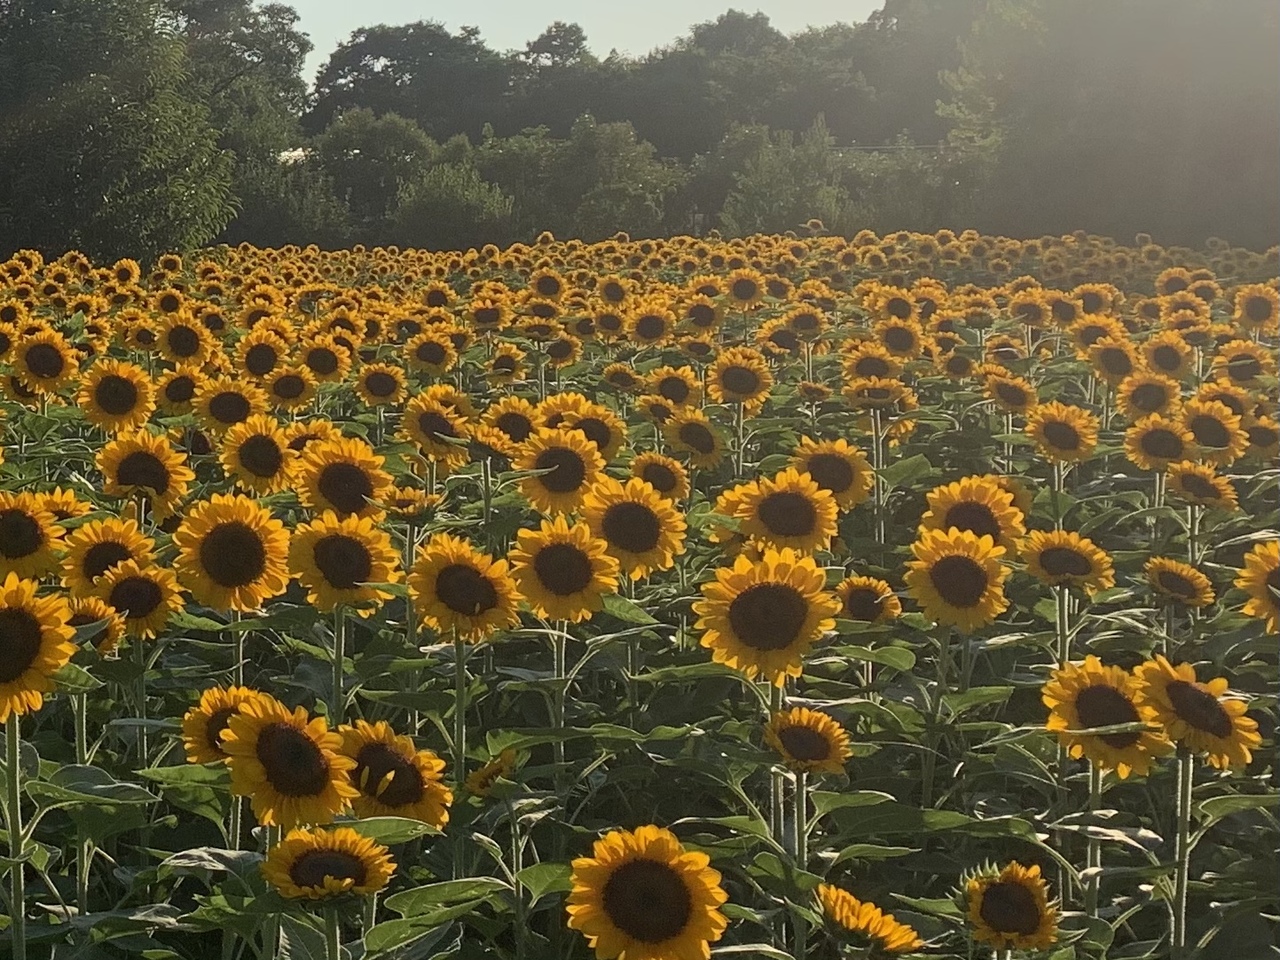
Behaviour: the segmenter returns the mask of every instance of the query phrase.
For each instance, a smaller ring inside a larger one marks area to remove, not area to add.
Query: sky
[[[454,31],[464,25],[478,26],[489,47],[499,50],[521,48],[555,20],[580,23],[586,33],[589,47],[601,58],[616,48],[619,52],[639,56],[684,34],[692,24],[714,19],[730,8],[767,14],[775,28],[788,33],[840,21],[861,21],[883,5],[883,0],[737,0],[643,0],[639,3],[614,0],[548,0],[540,3],[527,0],[482,0],[476,3],[437,0],[283,0],[298,11],[301,29],[310,35],[314,47],[304,75],[310,82],[336,46],[358,28],[380,24],[399,24],[422,20],[438,20]]]

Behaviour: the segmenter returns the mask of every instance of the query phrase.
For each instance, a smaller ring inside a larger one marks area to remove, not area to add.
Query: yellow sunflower
[[[183,601],[176,577],[171,570],[154,565],[141,565],[131,559],[111,567],[95,584],[94,595],[114,609],[123,618],[127,634],[132,638],[145,639],[157,636],[173,614],[183,607]]]
[[[538,408],[525,398],[509,395],[488,406],[481,421],[485,424],[494,427],[506,435],[513,443],[522,444],[534,433],[538,419]]]
[[[646,392],[661,396],[677,406],[698,406],[702,398],[702,386],[696,371],[688,367],[674,367],[667,365],[651,371],[646,375],[644,383]]]
[[[1219,474],[1213,465],[1184,461],[1169,465],[1166,472],[1168,493],[1172,497],[1190,504],[1232,511],[1238,508],[1237,492],[1230,479]]]
[[[1134,677],[1120,667],[1103,665],[1097,657],[1090,655],[1080,664],[1069,663],[1055,670],[1042,688],[1042,701],[1051,712],[1045,728],[1056,733],[1060,743],[1074,759],[1085,758],[1102,770],[1114,770],[1122,780],[1132,772],[1146,777],[1154,760],[1172,751],[1172,746],[1156,728],[1095,734],[1078,732],[1090,729],[1143,722],[1144,718],[1137,705],[1138,685]]]
[[[279,368],[264,380],[264,388],[272,405],[278,409],[289,410],[299,410],[308,406],[317,394],[317,381],[309,369],[301,365],[290,365]]]
[[[90,596],[69,601],[71,615],[66,624],[77,631],[90,626],[97,625],[93,631],[81,635],[83,640],[91,644],[99,655],[106,656],[115,651],[126,634],[125,621],[117,611],[98,597]]]
[[[710,649],[715,660],[754,678],[758,675],[780,687],[788,677],[801,675],[804,656],[825,631],[833,629],[840,602],[825,590],[825,575],[812,558],[788,549],[766,549],[758,561],[739,555],[732,567],[717,569],[714,580],[702,585],[703,598],[692,605],[698,619],[694,628],[702,633],[701,645]]]
[[[1182,420],[1185,427],[1193,435],[1197,450],[1197,458],[1221,466],[1227,466],[1243,455],[1248,448],[1248,435],[1242,427],[1242,420],[1226,404],[1216,400],[1202,400],[1197,398],[1187,401],[1182,408]]]
[[[1110,556],[1090,540],[1072,531],[1031,531],[1022,542],[1020,548],[1028,573],[1047,585],[1081,587],[1089,596],[1114,586],[1114,570]]]
[[[1201,571],[1185,563],[1168,558],[1153,557],[1144,564],[1144,573],[1151,587],[1170,604],[1177,604],[1193,607],[1203,607],[1214,603],[1215,596],[1211,582]]]
[[[866,939],[884,953],[894,954],[912,951],[924,946],[924,942],[913,928],[896,920],[892,914],[887,914],[873,904],[859,900],[845,890],[824,882],[817,887],[817,896],[824,916],[844,933],[857,935]]]
[[[0,577],[15,572],[20,578],[37,580],[56,569],[63,546],[64,529],[56,523],[52,514],[30,493],[13,493],[0,490]]]
[[[68,663],[75,650],[74,630],[68,623],[71,614],[66,600],[59,596],[37,597],[37,585],[34,581],[22,579],[15,572],[8,572],[0,586],[0,723],[9,723],[11,714],[18,716],[42,708],[43,694],[55,688],[52,675]]]
[[[262,875],[283,897],[290,899],[321,900],[346,894],[373,895],[386,887],[395,871],[395,865],[386,847],[348,827],[325,830],[291,830],[283,840],[271,848],[261,866]]]
[[[1247,330],[1264,329],[1269,326],[1273,328],[1280,314],[1280,293],[1268,284],[1245,284],[1235,291],[1233,302],[1234,307],[1233,320],[1240,328]]]
[[[758,548],[790,548],[800,553],[811,553],[828,547],[837,527],[838,506],[833,495],[821,487],[807,474],[802,474],[792,467],[782,471],[771,479],[766,478],[748,484],[741,494],[734,515],[739,522],[739,530]]]
[[[203,692],[198,703],[187,711],[182,720],[182,737],[188,762],[200,764],[225,762],[228,755],[223,748],[221,736],[228,727],[230,718],[240,712],[243,706],[262,695],[257,691],[247,687],[233,686],[229,688],[213,687]]]
[[[111,433],[137,428],[146,423],[156,406],[155,390],[145,370],[133,364],[115,360],[104,360],[92,365],[82,378],[77,400],[87,421]]]
[[[168,416],[180,416],[193,410],[193,400],[195,393],[204,382],[205,376],[200,370],[190,367],[180,366],[160,375],[156,383],[156,400],[160,410]]]
[[[617,591],[619,563],[607,553],[607,544],[595,536],[585,523],[568,524],[564,516],[557,516],[553,522],[543,520],[539,530],[520,530],[517,535],[517,547],[511,552],[512,574],[519,591],[537,616],[550,620],[585,621],[602,608],[603,595]]]
[[[525,441],[513,465],[519,471],[540,471],[520,479],[520,490],[534,508],[547,515],[569,514],[578,510],[588,490],[602,475],[605,464],[598,447],[583,434],[554,428],[540,427]]]
[[[891,354],[883,345],[875,341],[866,341],[850,346],[844,357],[843,364],[845,379],[850,380],[872,378],[896,378],[902,373],[903,367],[902,359]]]
[[[1223,378],[1235,384],[1245,386],[1254,386],[1262,377],[1274,377],[1276,370],[1276,363],[1272,350],[1250,340],[1233,340],[1219,348],[1212,365],[1210,374],[1214,379]]]
[[[1048,890],[1038,865],[1027,867],[1012,861],[998,872],[984,871],[969,879],[964,890],[974,939],[996,949],[1037,950],[1047,949],[1057,940],[1058,909],[1048,901]]]
[[[563,429],[579,432],[595,445],[606,463],[611,462],[624,445],[627,435],[626,425],[614,412],[599,404],[592,404],[585,409],[572,411],[567,413],[562,424]]]
[[[714,469],[724,459],[726,448],[723,435],[702,410],[691,408],[680,408],[662,425],[662,432],[672,452],[684,455],[693,468]]]
[[[97,453],[96,462],[105,479],[103,491],[106,495],[116,497],[144,496],[158,519],[168,518],[186,494],[188,485],[196,477],[186,464],[186,458],[174,449],[166,437],[140,430],[118,435]]]
[[[1142,470],[1164,470],[1170,463],[1185,460],[1193,449],[1194,439],[1191,433],[1180,421],[1156,414],[1141,418],[1125,432],[1124,447],[1127,458]]]
[[[1036,443],[1042,455],[1054,462],[1072,462],[1086,460],[1097,445],[1099,421],[1094,414],[1082,408],[1052,401],[1039,405],[1030,412],[1027,419],[1026,432]]]
[[[1221,677],[1202,683],[1197,681],[1195,668],[1187,662],[1174,666],[1161,654],[1134,669],[1138,684],[1138,703],[1146,718],[1161,724],[1170,739],[1197,754],[1207,754],[1208,763],[1221,770],[1248,765],[1253,752],[1261,743],[1257,722],[1246,715],[1247,704],[1244,700],[1225,697],[1229,687],[1227,679]]]
[[[340,516],[355,515],[362,517],[373,517],[383,513],[380,503],[393,487],[392,477],[382,468],[385,461],[369,444],[358,439],[335,436],[306,444],[297,473],[299,497],[305,507],[315,512],[333,511]]]
[[[718,908],[728,899],[720,885],[721,875],[710,867],[707,854],[686,851],[672,832],[650,824],[632,831],[612,831],[594,843],[592,856],[573,860],[570,891],[566,907],[569,928],[581,932],[599,960],[705,960],[710,955],[708,944],[719,940],[727,926],[727,919]]]
[[[371,584],[398,583],[401,579],[398,551],[393,547],[388,533],[375,524],[373,518],[350,515],[340,519],[331,511],[326,511],[321,517],[296,527],[289,541],[288,568],[308,592],[308,601],[321,612],[330,613],[339,604],[358,608],[361,615],[367,615],[393,595]]]
[[[876,324],[873,330],[876,339],[891,356],[903,360],[915,359],[922,353],[924,336],[922,326],[914,320],[892,317]]]
[[[898,618],[902,612],[901,603],[886,582],[877,578],[855,575],[845,579],[838,584],[834,592],[840,603],[839,617],[848,620],[872,623],[882,623]]]
[[[385,720],[373,724],[358,719],[354,725],[338,728],[342,738],[341,752],[355,762],[349,778],[360,793],[350,801],[356,817],[394,816],[414,819],[440,829],[448,822],[453,793],[441,782],[446,763],[429,750],[418,750],[410,737],[396,734]]]
[[[458,361],[458,354],[447,334],[443,331],[427,330],[410,339],[404,346],[404,355],[407,366],[411,371],[428,373],[437,376],[445,373]]]
[[[297,452],[289,448],[285,433],[276,420],[269,415],[255,415],[231,428],[223,438],[219,459],[228,477],[234,477],[237,487],[259,497],[291,488],[298,456]]]
[[[1012,552],[1017,542],[1026,532],[1023,513],[1014,504],[1014,495],[983,476],[971,476],[952,483],[936,487],[926,495],[927,510],[921,517],[919,530],[955,530],[968,531],[979,537],[988,535],[1008,552]]]
[[[953,626],[968,634],[992,621],[1010,605],[1002,590],[1008,571],[1001,561],[1006,551],[988,535],[977,536],[970,531],[952,530],[925,530],[911,547],[915,559],[907,563],[908,571],[904,578],[909,595],[920,605],[925,616],[943,626]]]
[[[374,408],[380,406],[397,406],[404,401],[406,394],[406,384],[404,372],[399,366],[387,363],[373,363],[362,367],[356,380],[355,390],[367,407]]]
[[[468,793],[481,797],[487,796],[498,779],[509,777],[516,770],[517,754],[514,749],[508,748],[501,751],[499,755],[468,775],[465,781],[465,787]]]
[[[221,433],[257,414],[265,413],[268,405],[266,394],[253,383],[232,378],[228,376],[219,376],[208,379],[200,387],[192,398],[197,418],[203,428],[215,433]]]
[[[1139,361],[1137,351],[1127,340],[1104,337],[1091,345],[1087,353],[1097,378],[1113,386],[1117,385],[1139,369]]]
[[[671,501],[678,502],[689,496],[690,489],[688,473],[682,464],[672,458],[656,453],[641,453],[633,459],[631,466],[632,475],[647,482],[661,495]]]
[[[624,484],[605,475],[588,490],[582,506],[582,519],[606,544],[607,552],[619,562],[622,572],[638,581],[655,571],[668,569],[674,565],[675,556],[684,552],[686,523],[682,515],[644,480],[633,477]]]
[[[851,755],[848,733],[839,723],[826,714],[800,707],[774,712],[764,731],[764,740],[780,757],[787,768],[793,772],[809,774],[826,773],[839,774],[844,772],[844,765]]]
[[[329,730],[323,717],[310,719],[302,706],[291,710],[265,693],[242,705],[239,712],[231,716],[220,743],[228,757],[232,793],[251,797],[251,806],[261,825],[289,828],[302,824],[322,824],[330,822],[358,793],[348,779],[355,762],[340,753],[342,736]]]
[[[1280,424],[1273,417],[1258,415],[1243,427],[1248,437],[1249,445],[1245,456],[1261,461],[1274,461],[1280,454]]]
[[[855,507],[870,495],[875,481],[874,474],[864,454],[845,440],[819,441],[806,436],[802,438],[789,463],[800,474],[808,474],[819,487],[832,495],[839,509],[846,511]]]
[[[749,414],[758,411],[768,396],[774,381],[763,355],[755,349],[744,347],[732,347],[721,352],[707,371],[707,394],[714,402],[722,404],[740,403]]]
[[[327,334],[317,334],[298,344],[298,356],[304,366],[308,368],[320,383],[342,383],[350,372],[352,364],[351,351],[334,336]]]
[[[984,386],[987,397],[1003,410],[1008,413],[1024,415],[1036,406],[1038,399],[1036,387],[1028,379],[1009,373],[994,373],[985,377]]]
[[[38,332],[20,337],[18,343],[13,347],[9,360],[17,377],[31,390],[41,394],[54,394],[74,380],[78,373],[78,364],[71,346],[61,334],[49,329],[43,329]]]
[[[1233,584],[1251,597],[1242,608],[1245,614],[1265,621],[1269,632],[1275,634],[1280,627],[1280,541],[1272,540],[1257,544],[1244,558],[1244,565]]]
[[[259,609],[267,600],[284,593],[289,583],[288,555],[289,535],[282,522],[252,499],[238,495],[214,494],[210,500],[198,503],[190,510],[173,535],[173,543],[180,551],[173,565],[180,581],[197,601],[217,611],[249,611]]]
[[[116,564],[131,559],[144,566],[152,561],[155,541],[143,535],[133,519],[108,518],[102,521],[91,521],[76,528],[65,540],[66,553],[62,563],[62,582],[73,598],[82,598],[90,595],[97,580]]]
[[[1144,371],[1140,371],[1121,382],[1116,391],[1117,404],[1126,417],[1135,421],[1146,416],[1157,414],[1174,415],[1181,401],[1180,388],[1176,381],[1168,377]]]
[[[459,637],[472,641],[481,641],[496,631],[511,628],[519,622],[517,611],[519,597],[505,560],[494,561],[491,556],[478,552],[466,541],[445,533],[436,533],[422,546],[408,578],[410,596],[422,621],[444,636],[456,631]]]
[[[468,430],[466,419],[445,403],[424,394],[418,394],[405,405],[400,431],[402,438],[417,445],[422,454],[429,459],[452,465],[464,462],[467,456],[465,446],[461,443],[467,438]]]

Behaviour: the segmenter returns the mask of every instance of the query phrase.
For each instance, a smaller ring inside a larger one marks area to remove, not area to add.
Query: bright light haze
[[[396,25],[421,20],[438,20],[454,31],[465,24],[479,27],[484,41],[497,51],[523,47],[554,21],[576,22],[583,27],[591,50],[602,59],[613,49],[637,57],[684,35],[692,24],[714,19],[731,8],[767,14],[773,26],[786,34],[839,21],[861,21],[883,4],[883,0],[776,0],[767,3],[737,2],[730,0],[648,0],[642,3],[624,3],[614,0],[557,0],[547,3],[530,3],[526,0],[482,0],[478,3],[428,2],[421,0],[282,0],[298,10],[301,29],[310,35],[315,48],[308,59],[304,77],[310,82],[337,45],[358,28],[382,24]]]

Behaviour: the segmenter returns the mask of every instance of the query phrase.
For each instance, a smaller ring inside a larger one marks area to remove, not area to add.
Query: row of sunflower
[[[10,427],[0,513],[1,716],[6,729],[12,949],[100,935],[120,897],[147,904],[128,929],[152,948],[194,957],[220,937],[225,957],[312,938],[332,958],[357,934],[367,957],[436,950],[530,957],[590,948],[601,960],[707,957],[714,942],[761,955],[829,957],[852,944],[869,953],[963,956],[966,944],[1094,957],[1123,942],[1184,956],[1225,929],[1261,884],[1230,857],[1232,826],[1273,801],[1260,748],[1272,733],[1280,563],[1265,465],[1277,455],[1274,252],[1124,246],[1085,234],[1026,241],[943,233],[571,242],[453,252],[224,248],[141,266],[22,252],[0,266],[0,350]],[[66,906],[30,917],[29,872]],[[106,828],[93,811],[120,813],[124,795],[152,814]],[[1225,908],[1201,884],[1215,869],[1233,876]],[[59,817],[76,837],[57,860]]]

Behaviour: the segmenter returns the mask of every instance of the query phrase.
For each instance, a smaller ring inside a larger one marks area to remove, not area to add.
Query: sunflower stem
[[[7,823],[10,861],[9,872],[11,896],[10,923],[10,944],[14,960],[26,960],[24,867],[25,863],[25,839],[21,814],[20,732],[18,715],[11,712],[5,724],[6,740],[6,779]]]
[[[1053,589],[1055,597],[1055,616],[1056,652],[1057,665],[1060,670],[1070,661],[1071,634],[1069,596],[1068,589],[1065,585],[1054,585]]]
[[[745,467],[745,422],[744,403],[738,401],[734,406],[735,430],[736,441],[734,452],[734,475],[735,479],[741,478]]]
[[[770,771],[770,809],[772,834],[780,846],[786,847],[784,801],[784,773],[778,765],[774,764]],[[784,688],[777,684],[769,684],[769,698],[770,710],[766,722],[783,709]]]
[[[336,906],[329,906],[324,909],[325,929],[326,960],[341,960],[341,930],[339,916]]]
[[[77,828],[76,886],[78,911],[82,916],[88,912],[88,896],[91,860],[93,855],[93,844],[82,828]],[[83,766],[89,764],[89,751],[87,731],[87,698],[85,694],[76,694],[71,696],[75,725],[75,747],[76,763]]]
[[[520,834],[519,819],[509,797],[504,797],[503,801],[505,805],[510,832],[510,850],[512,875],[514,879],[514,908],[515,914],[514,935],[517,960],[522,960],[525,955],[525,903],[523,897],[523,888],[519,876],[523,869],[523,842]]]
[[[332,683],[332,695],[329,711],[329,726],[334,728],[343,722],[345,711],[344,684],[345,639],[346,621],[344,604],[337,604],[334,609],[333,618]]]
[[[453,739],[455,774],[460,786],[465,783],[466,760],[466,722],[468,690],[468,682],[466,666],[468,653],[466,643],[455,628],[452,632],[452,639],[455,663],[454,668],[455,694]]]
[[[147,660],[144,642],[141,638],[136,638],[132,644],[138,670],[138,675],[136,683],[136,696],[137,718],[139,720],[137,740],[139,762],[142,768],[146,768],[149,749],[146,722],[147,717],[146,704],[146,684]]]
[[[1177,755],[1177,816],[1175,848],[1176,867],[1173,911],[1172,954],[1173,960],[1184,960],[1190,955],[1187,946],[1187,906],[1190,865],[1190,838],[1191,806],[1194,777],[1194,757],[1186,745],[1179,745]]]
[[[374,891],[366,896],[362,904],[362,927],[365,938],[377,923],[378,892]]]
[[[1063,511],[1061,505],[1061,498],[1064,491],[1066,470],[1065,465],[1060,461],[1055,460],[1052,465],[1052,501],[1055,526],[1055,530],[1063,530]]]
[[[942,710],[945,695],[948,689],[948,677],[950,665],[950,649],[951,631],[949,627],[939,628],[938,638],[939,654],[936,662],[937,676],[936,686],[930,707],[930,716],[922,763],[922,807],[928,808],[932,807],[937,756],[939,748]]]
[[[1188,521],[1187,529],[1188,563],[1193,566],[1197,566],[1199,559],[1198,541],[1199,533],[1200,509],[1195,505],[1189,505],[1187,509]]]
[[[1101,857],[1101,844],[1097,836],[1089,835],[1087,843],[1087,851],[1086,866],[1091,871],[1085,891],[1085,912],[1089,918],[1097,917],[1100,883]],[[1091,762],[1089,766],[1089,810],[1096,813],[1101,807],[1102,787],[1104,773],[1101,767]]]
[[[412,596],[405,596],[405,617],[406,647],[409,656],[416,659],[419,655],[418,646],[418,615]],[[411,570],[415,559],[417,534],[416,525],[411,521],[406,523],[402,567],[406,574]],[[415,666],[409,673],[409,689],[411,693],[417,693],[421,685],[421,668]],[[416,736],[421,726],[421,713],[416,705],[411,709],[410,716],[411,736]]]

